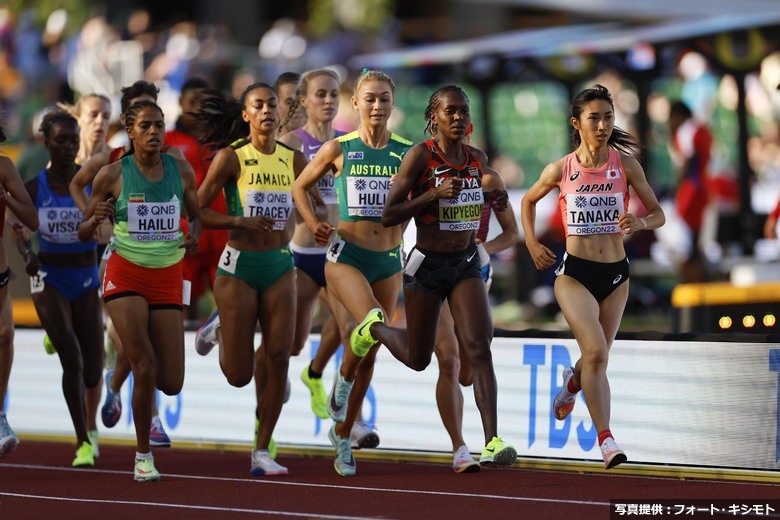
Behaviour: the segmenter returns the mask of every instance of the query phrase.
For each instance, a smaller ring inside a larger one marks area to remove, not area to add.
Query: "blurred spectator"
[[[36,114],[32,121],[31,131],[27,136],[24,143],[16,165],[21,178],[25,182],[33,178],[40,172],[45,169],[49,160],[49,154],[43,142],[44,138],[43,134],[40,130],[40,126],[44,116],[50,109],[49,106]]]
[[[190,78],[184,82],[179,101],[182,113],[177,120],[174,129],[165,133],[165,145],[179,148],[195,172],[196,184],[199,188],[205,178],[214,153],[198,144],[199,131],[194,115],[197,111],[201,93],[210,85],[202,78]],[[213,288],[213,282],[220,256],[228,238],[228,229],[203,229],[200,236],[197,255],[184,255],[184,279],[191,281],[191,305],[186,308],[186,319],[199,320],[208,316],[212,310],[201,313],[198,303],[208,289]],[[224,195],[220,192],[210,207],[223,214],[227,213]],[[182,227],[186,233],[187,220],[182,218]]]
[[[710,130],[704,125],[695,120],[689,107],[681,101],[675,101],[670,106],[669,125],[671,133],[670,154],[677,173],[677,188],[675,196],[675,204],[679,214],[690,230],[691,234],[688,256],[681,266],[681,277],[683,282],[692,283],[705,281],[707,277],[704,262],[704,256],[701,251],[700,238],[704,213],[708,200],[707,179],[713,139]]]

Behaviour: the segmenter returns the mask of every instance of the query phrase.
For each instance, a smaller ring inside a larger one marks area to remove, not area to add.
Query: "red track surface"
[[[456,475],[448,465],[380,462],[358,459],[358,476],[343,479],[334,472],[331,458],[277,457],[291,471],[287,477],[254,477],[249,474],[250,453],[221,453],[175,449],[155,449],[156,466],[164,476],[160,483],[137,483],[132,480],[133,447],[101,446],[101,456],[95,469],[74,469],[69,466],[76,448],[63,444],[23,441],[15,452],[0,462],[0,520],[52,518],[104,519],[153,518],[221,519],[226,518],[300,518],[467,519],[471,520],[518,519],[610,519],[610,500],[710,499],[775,500],[780,494],[780,485],[628,476],[616,474],[583,474],[516,469],[483,469],[480,473]]]

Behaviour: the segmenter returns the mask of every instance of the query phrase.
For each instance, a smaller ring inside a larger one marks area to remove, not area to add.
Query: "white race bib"
[[[347,196],[348,214],[351,216],[381,218],[382,213],[387,195],[391,185],[391,177],[363,176],[350,176],[346,178],[347,188]]]
[[[244,205],[244,216],[248,217],[265,216],[274,220],[274,230],[284,230],[290,216],[293,205],[291,192],[283,191],[259,190],[248,189],[245,194]]]
[[[78,226],[84,216],[78,208],[70,207],[38,207],[39,227],[38,231],[43,239],[55,244],[62,244],[79,243],[78,234]]]
[[[142,242],[162,242],[177,241],[180,228],[180,205],[179,200],[165,202],[128,202],[128,231],[131,239]]]

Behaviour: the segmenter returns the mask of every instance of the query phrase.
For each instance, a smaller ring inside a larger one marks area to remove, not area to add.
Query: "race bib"
[[[465,189],[462,191],[457,199],[439,199],[439,226],[441,230],[452,231],[477,230],[479,227],[484,201],[484,196],[482,188]]]
[[[291,213],[293,205],[291,192],[283,191],[259,190],[247,189],[244,201],[244,216],[249,217],[264,216],[273,219],[274,223],[274,230],[284,230]]]
[[[381,218],[382,213],[387,195],[391,185],[391,177],[363,176],[350,176],[346,178],[347,188],[347,198],[348,212],[349,216],[364,217]]]
[[[128,206],[128,231],[131,239],[141,242],[162,242],[177,241],[180,227],[180,204],[178,200],[166,202],[137,202],[129,201]]]
[[[78,226],[84,216],[78,208],[68,207],[42,207],[38,209],[39,225],[39,232],[42,238],[54,244],[64,244],[79,243],[78,234]]]
[[[618,223],[618,217],[624,210],[623,193],[605,194],[591,194],[572,193],[566,195],[568,221],[567,226],[569,235],[584,235],[621,233]]]

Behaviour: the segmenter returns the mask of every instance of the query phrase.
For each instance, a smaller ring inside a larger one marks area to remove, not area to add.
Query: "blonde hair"
[[[371,81],[382,82],[386,82],[390,86],[392,95],[394,101],[396,96],[396,89],[395,84],[391,77],[382,71],[376,70],[363,69],[355,84],[354,91],[356,95],[363,83]]]
[[[111,105],[111,101],[106,95],[95,93],[89,93],[79,97],[75,104],[69,107],[69,111],[74,117],[79,118],[81,114],[83,103],[86,99],[92,98],[97,99],[108,104],[110,111]]]
[[[287,112],[284,119],[279,126],[279,130],[283,129],[292,120],[301,104],[301,100],[307,95],[310,81],[315,78],[321,76],[328,76],[334,79],[340,86],[340,79],[337,73],[331,69],[323,68],[309,71],[301,74],[297,84],[293,102]]]

